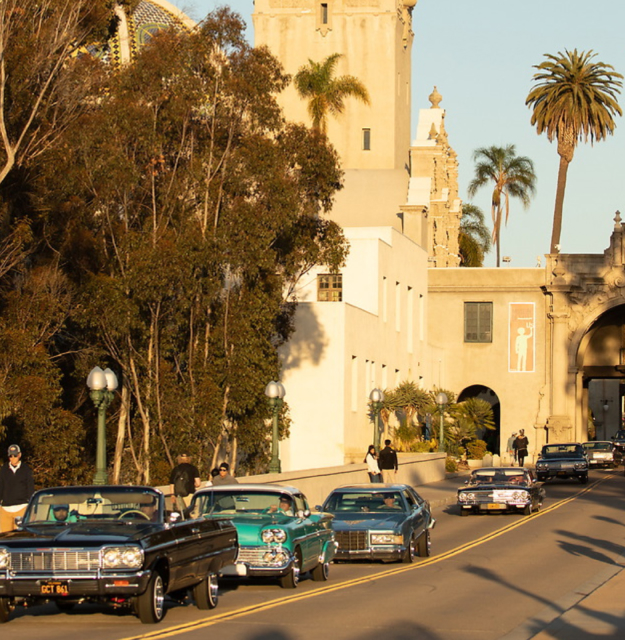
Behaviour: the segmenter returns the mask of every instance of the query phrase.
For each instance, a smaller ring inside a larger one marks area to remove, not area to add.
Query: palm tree
[[[576,49],[555,55],[545,54],[546,60],[533,67],[539,70],[532,79],[537,83],[527,96],[526,105],[534,107],[530,124],[536,125],[538,134],[546,132],[550,142],[557,138],[557,152],[560,157],[550,251],[551,255],[559,251],[564,197],[568,167],[572,160],[577,141],[601,141],[615,130],[614,114],[622,115],[616,96],[620,91],[622,75],[614,71],[612,66],[599,62],[591,62],[595,55],[592,50],[580,52]]]
[[[336,53],[329,56],[322,62],[315,62],[309,59],[309,64],[302,67],[297,73],[294,78],[295,87],[301,98],[308,100],[308,111],[312,121],[312,127],[326,134],[328,114],[338,115],[343,113],[345,106],[345,98],[354,97],[366,104],[370,103],[368,91],[361,81],[353,76],[347,75],[336,78],[334,76],[337,63],[343,54]]]
[[[472,204],[468,203],[462,205],[462,214],[460,222],[459,237],[459,250],[461,261],[461,266],[466,267],[479,267],[483,266],[484,256],[491,250],[491,235],[485,224],[484,214],[480,208]]]
[[[506,225],[509,217],[510,197],[515,197],[521,200],[524,208],[528,207],[535,190],[536,177],[532,161],[528,158],[523,156],[517,156],[514,144],[503,147],[492,146],[477,149],[472,156],[476,162],[475,176],[468,186],[468,193],[472,198],[479,188],[490,182],[495,183],[491,199],[491,212],[493,223],[493,229],[492,236],[496,246],[496,265],[500,267],[500,234],[502,215],[505,209],[505,219]]]

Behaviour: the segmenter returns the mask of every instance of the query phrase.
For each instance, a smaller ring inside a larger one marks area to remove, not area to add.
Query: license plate
[[[69,596],[69,583],[60,581],[49,581],[40,583],[40,591],[41,595],[52,595]]]
[[[489,503],[485,505],[482,505],[487,509],[491,510],[495,510],[506,509],[506,505],[505,504],[495,503]]]

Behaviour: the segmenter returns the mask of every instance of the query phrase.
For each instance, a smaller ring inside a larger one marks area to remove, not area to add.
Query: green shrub
[[[445,471],[449,473],[457,472],[458,468],[458,464],[456,459],[450,456],[449,455],[446,459],[445,466]]]
[[[410,451],[416,453],[429,453],[434,451],[434,443],[431,441],[426,441],[424,442],[420,441],[416,441],[411,444]]]
[[[471,441],[466,444],[467,455],[468,459],[477,460],[481,460],[485,455],[487,451],[487,443],[482,440],[477,439]]]

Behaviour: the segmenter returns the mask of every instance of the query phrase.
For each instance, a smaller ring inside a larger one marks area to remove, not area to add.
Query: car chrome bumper
[[[349,550],[338,548],[334,560],[348,559],[357,560],[357,559],[368,560],[384,560],[393,561],[401,559],[406,551],[406,547],[395,545],[385,545],[384,547],[380,546],[371,547],[366,549]]]
[[[74,575],[38,573],[37,574],[0,576],[0,597],[28,597],[48,599],[57,598],[101,597],[114,596],[133,596],[145,593],[151,574],[150,570],[131,573],[84,574]],[[63,595],[43,592],[42,587],[46,583],[67,583],[68,593]]]
[[[235,563],[223,567],[220,572],[220,575],[227,576],[244,577],[275,576],[282,576],[289,572],[294,559],[294,557],[288,549],[280,548],[280,551],[288,555],[287,559],[284,563],[278,564],[269,563],[263,560],[263,556],[268,552],[272,551],[273,547],[240,547],[238,556]]]

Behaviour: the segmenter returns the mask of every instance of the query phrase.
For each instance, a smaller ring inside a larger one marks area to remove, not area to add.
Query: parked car
[[[326,581],[329,575],[329,565],[334,557],[336,546],[331,524],[332,516],[326,513],[311,514],[306,497],[295,487],[266,484],[235,484],[207,488],[196,492],[190,506],[190,515],[216,521],[231,520],[238,531],[239,552],[235,563],[222,569],[222,575],[246,577],[277,577],[282,588],[295,588],[302,573],[310,571],[313,580]]]
[[[580,482],[584,484],[588,482],[588,472],[589,466],[587,457],[583,447],[580,443],[560,443],[544,445],[535,466],[537,478],[542,481],[553,478],[577,478]]]
[[[163,618],[165,595],[175,592],[179,596],[191,587],[197,608],[210,609],[217,605],[217,577],[223,566],[231,563],[237,554],[237,536],[235,528],[226,520],[182,520],[179,513],[166,514],[164,496],[159,490],[137,486],[84,486],[47,489],[35,492],[17,530],[0,535],[0,622],[7,622],[14,607],[53,601],[62,611],[84,602],[97,602],[132,608],[143,623],[157,623]]]
[[[615,447],[611,441],[590,441],[582,444],[587,456],[590,467],[606,467],[617,468],[622,462],[623,455],[619,449]]]
[[[470,513],[491,512],[522,512],[525,516],[539,510],[545,498],[545,491],[541,483],[537,482],[531,470],[517,467],[488,467],[478,469],[472,472],[464,487],[458,490],[458,504],[461,510],[459,515],[467,517]]]
[[[357,559],[372,560],[413,562],[417,556],[425,557],[431,554],[431,542],[430,533],[435,524],[429,505],[411,486],[403,484],[368,484],[343,486],[331,492],[320,509],[335,516],[332,522],[338,545],[336,560],[353,560]]]
[[[620,451],[620,453],[625,456],[625,429],[620,429],[614,435],[611,440],[616,450]]]

